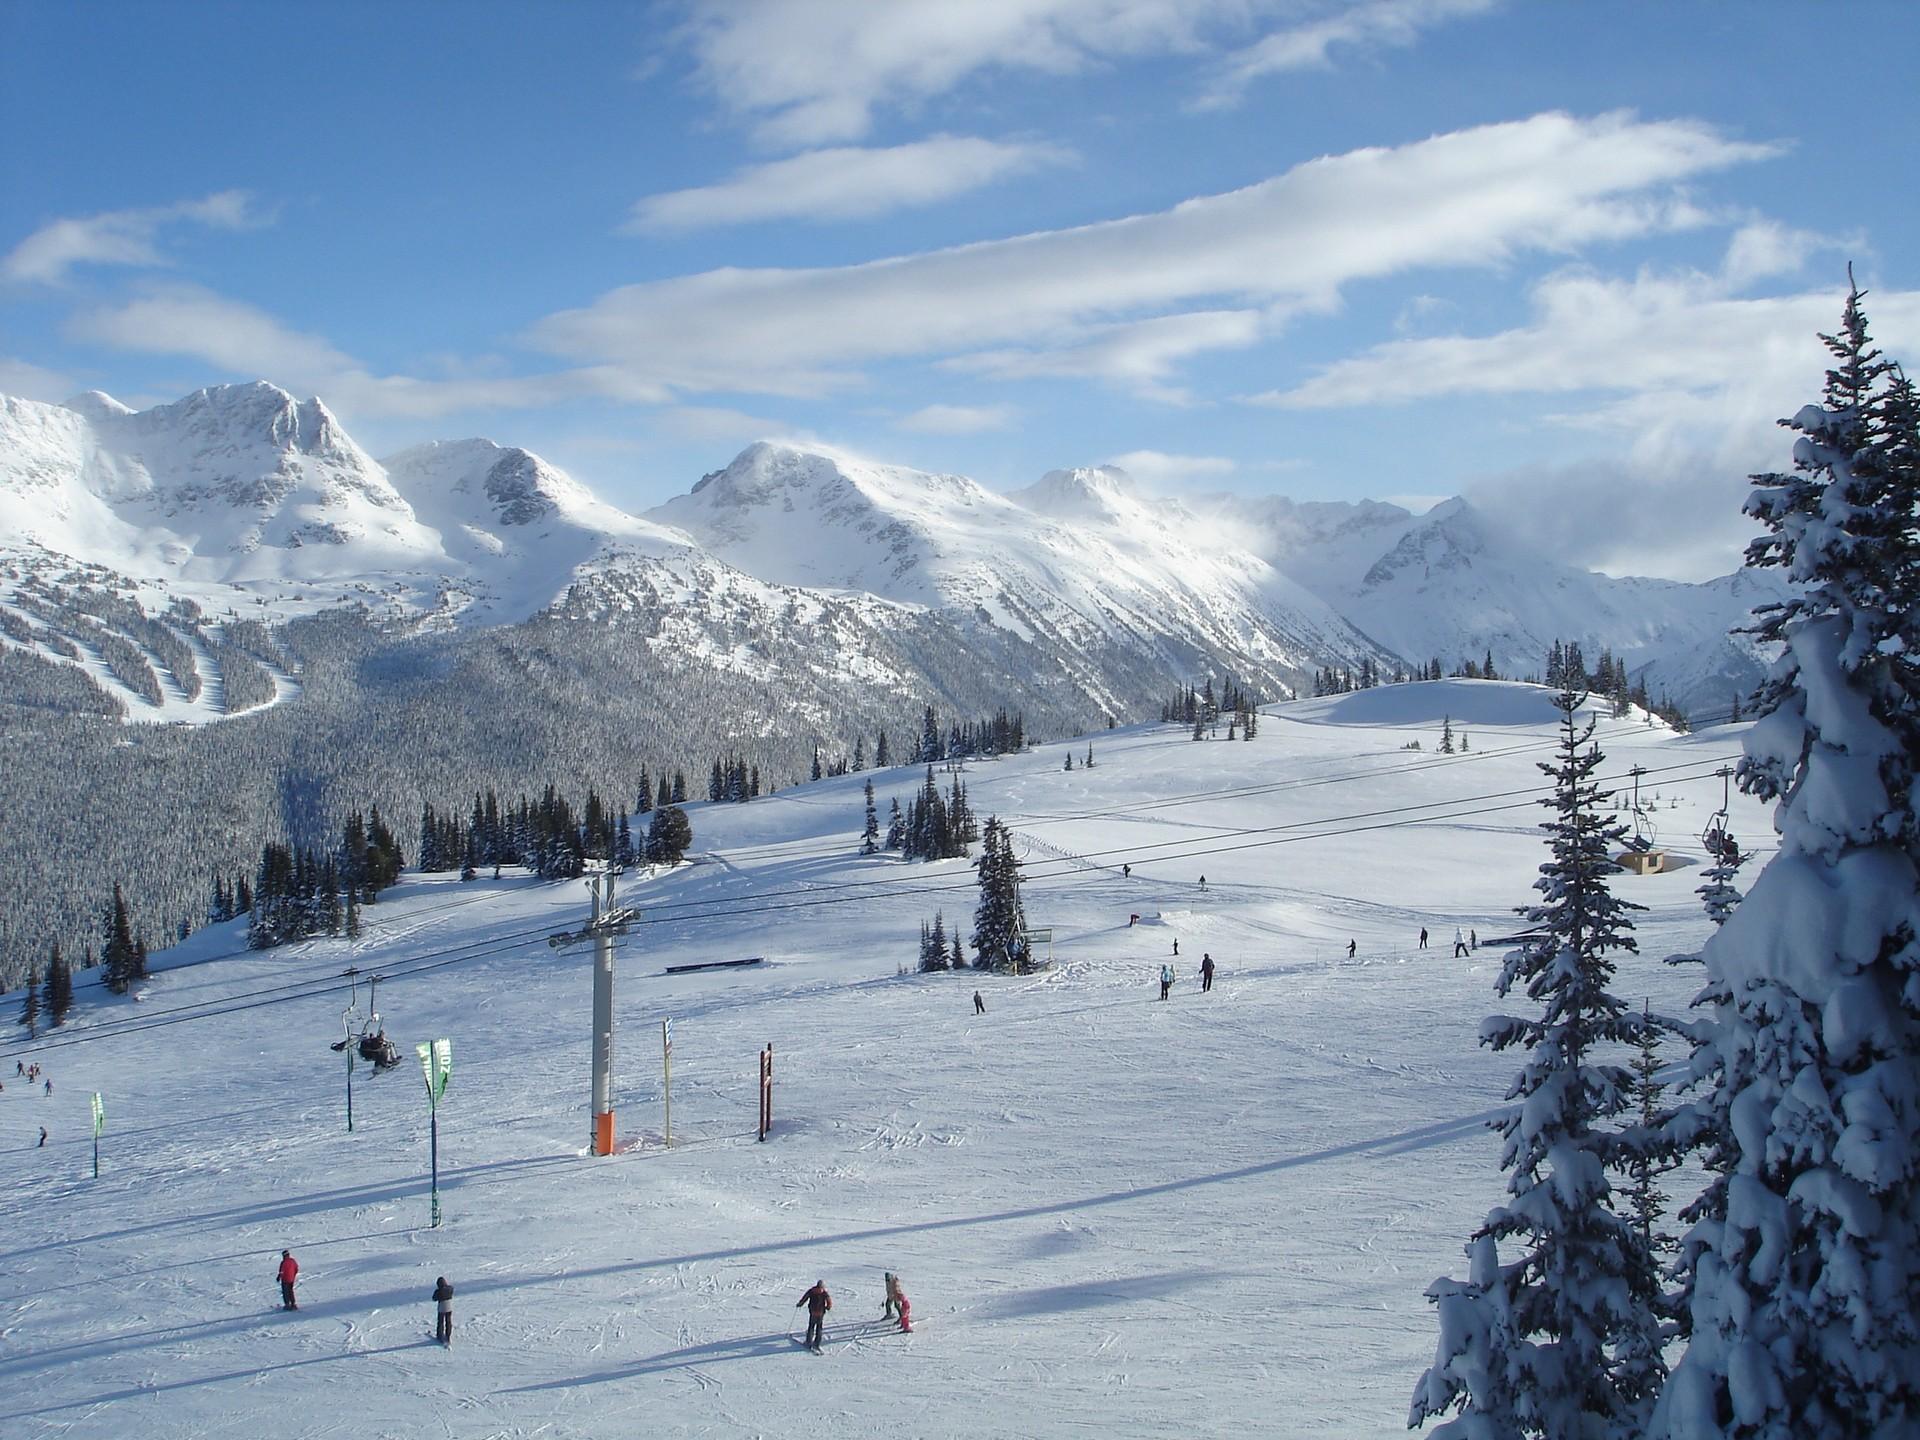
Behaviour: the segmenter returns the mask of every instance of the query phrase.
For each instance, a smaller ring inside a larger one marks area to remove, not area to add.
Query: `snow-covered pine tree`
[[[1631,1140],[1610,1126],[1634,1104],[1631,1071],[1601,1058],[1602,1047],[1633,1043],[1641,1020],[1608,990],[1616,952],[1636,950],[1627,911],[1639,908],[1612,895],[1605,878],[1617,870],[1609,849],[1624,838],[1593,778],[1603,756],[1592,742],[1594,724],[1576,719],[1584,697],[1568,689],[1554,701],[1563,714],[1557,759],[1538,767],[1554,779],[1553,819],[1543,823],[1552,853],[1535,885],[1545,902],[1518,910],[1538,936],[1508,956],[1495,989],[1504,997],[1517,982],[1543,1007],[1539,1019],[1494,1015],[1482,1023],[1481,1042],[1499,1050],[1521,1045],[1529,1056],[1507,1093],[1514,1102],[1492,1125],[1503,1137],[1510,1203],[1492,1210],[1468,1249],[1472,1272],[1467,1283],[1443,1278],[1426,1292],[1438,1305],[1441,1334],[1434,1363],[1416,1388],[1409,1426],[1462,1411],[1435,1432],[1455,1440],[1526,1436],[1557,1440],[1621,1440],[1640,1436],[1658,1384],[1657,1270],[1629,1219],[1616,1212],[1606,1170],[1634,1153]],[[1519,1241],[1525,1253],[1503,1264],[1497,1253],[1502,1241]]]
[[[1784,567],[1797,592],[1760,612],[1752,633],[1780,652],[1760,690],[1737,781],[1746,792],[1774,802],[1779,850],[1701,952],[1710,977],[1725,988],[1717,1019],[1719,1082],[1708,1108],[1728,1122],[1732,1148],[1723,1217],[1703,1217],[1687,1235],[1692,1331],[1649,1430],[1663,1440],[1815,1440],[1920,1436],[1920,905],[1920,823],[1913,780],[1920,739],[1920,657],[1914,601],[1919,583],[1914,419],[1869,336],[1858,287],[1851,288],[1839,334],[1822,337],[1833,358],[1822,401],[1792,418],[1794,473],[1757,475],[1745,509],[1768,530],[1748,547],[1748,565]]]
[[[906,838],[906,827],[897,796],[890,799],[890,813],[884,848],[891,851],[904,849]]]
[[[874,790],[870,779],[864,783],[864,826],[860,853],[871,856],[879,850],[879,831]]]
[[[937,912],[928,942],[928,958],[925,969],[943,971],[949,968],[949,959],[947,949],[947,936],[943,912]]]
[[[1449,714],[1443,718],[1443,730],[1439,745],[1439,754],[1454,754],[1454,737]]]

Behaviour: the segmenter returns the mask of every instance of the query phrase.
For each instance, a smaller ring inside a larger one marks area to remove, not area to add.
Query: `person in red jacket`
[[[807,1290],[796,1304],[796,1308],[804,1304],[808,1311],[808,1322],[805,1342],[809,1348],[817,1352],[821,1349],[825,1314],[831,1309],[832,1300],[823,1280],[818,1280],[815,1285]]]
[[[294,1310],[298,1308],[295,1298],[295,1285],[299,1272],[299,1267],[289,1250],[283,1249],[281,1261],[277,1273],[285,1309]]]

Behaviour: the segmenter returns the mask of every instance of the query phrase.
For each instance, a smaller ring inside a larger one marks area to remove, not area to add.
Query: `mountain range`
[[[0,396],[0,551],[18,578],[79,562],[132,582],[147,603],[181,598],[231,608],[239,596],[268,621],[347,600],[402,622],[492,628],[583,605],[633,613],[640,594],[655,623],[730,621],[733,630],[793,609],[832,606],[882,629],[908,615],[936,617],[993,646],[1015,643],[1108,715],[1128,717],[1178,683],[1226,671],[1270,696],[1304,688],[1319,666],[1393,668],[1491,655],[1502,673],[1537,673],[1554,638],[1615,651],[1635,676],[1685,707],[1718,710],[1758,676],[1758,656],[1727,631],[1779,588],[1771,574],[1742,572],[1703,584],[1605,576],[1560,564],[1520,544],[1491,516],[1456,498],[1420,516],[1396,505],[1225,495],[1153,496],[1114,467],[1057,469],[1024,490],[1000,494],[966,477],[876,463],[827,446],[760,442],[645,516],[625,513],[531,452],[476,439],[420,445],[375,461],[317,398],[302,401],[264,382],[207,388],[174,403],[137,412],[96,391],[58,406]],[[914,676],[894,672],[884,682],[911,691]]]

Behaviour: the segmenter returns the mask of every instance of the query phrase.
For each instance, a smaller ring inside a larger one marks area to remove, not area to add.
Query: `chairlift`
[[[345,1052],[349,1047],[357,1044],[364,1019],[357,1002],[357,968],[351,967],[343,974],[350,982],[350,1000],[342,1015],[343,1038],[331,1044],[330,1048],[336,1052]]]
[[[383,977],[374,974],[369,981],[369,1012],[356,1040],[357,1052],[361,1058],[373,1062],[376,1072],[387,1070],[402,1063],[397,1046],[385,1035],[383,1021],[376,1007],[377,985]]]
[[[1723,804],[1709,819],[1701,835],[1702,846],[1708,855],[1723,864],[1736,865],[1740,862],[1741,854],[1737,843],[1727,827],[1730,801],[1730,778],[1733,772],[1729,767],[1723,767],[1717,772],[1723,780]]]
[[[1645,772],[1644,767],[1634,766],[1630,772],[1634,782],[1633,796],[1630,807],[1633,818],[1633,834],[1624,841],[1630,850],[1642,853],[1652,850],[1657,840],[1657,829],[1652,818],[1652,804],[1643,804],[1640,793],[1640,778]]]

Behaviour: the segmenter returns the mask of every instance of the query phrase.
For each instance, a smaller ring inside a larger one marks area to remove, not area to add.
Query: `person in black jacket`
[[[454,1289],[445,1277],[437,1277],[436,1285],[431,1297],[437,1304],[436,1339],[444,1345],[450,1345],[453,1326],[451,1302],[454,1294]]]
[[[812,1350],[819,1351],[822,1345],[825,1313],[831,1309],[832,1300],[823,1280],[819,1280],[800,1297],[795,1308],[805,1305],[808,1311],[808,1321],[805,1344]]]

